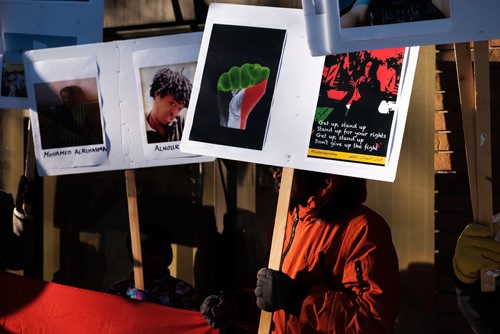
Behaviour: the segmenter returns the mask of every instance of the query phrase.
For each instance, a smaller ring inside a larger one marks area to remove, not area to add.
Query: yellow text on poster
[[[341,160],[357,162],[374,164],[381,165],[385,165],[386,161],[386,157],[377,156],[353,153],[334,151],[315,149],[310,148],[308,151],[308,157],[315,157]]]

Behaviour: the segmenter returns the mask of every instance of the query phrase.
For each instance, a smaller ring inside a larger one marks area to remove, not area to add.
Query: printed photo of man
[[[146,123],[147,143],[152,143],[180,141],[184,125],[185,119],[181,112],[188,107],[192,88],[192,82],[181,71],[177,72],[167,67],[164,67],[157,70],[152,80],[149,91],[149,95],[152,100],[152,104],[149,111],[146,111]]]

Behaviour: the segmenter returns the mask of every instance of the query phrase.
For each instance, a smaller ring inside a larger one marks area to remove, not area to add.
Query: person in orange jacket
[[[366,180],[357,178],[296,170],[294,175],[280,271],[264,268],[258,270],[255,294],[257,307],[273,313],[273,333],[392,333],[399,305],[399,272],[397,255],[392,241],[390,229],[382,217],[362,204],[366,197]],[[222,308],[202,306],[202,313],[210,324],[222,327],[226,320],[218,312]],[[218,306],[224,306],[224,300],[220,298]],[[226,317],[228,312],[221,312]]]

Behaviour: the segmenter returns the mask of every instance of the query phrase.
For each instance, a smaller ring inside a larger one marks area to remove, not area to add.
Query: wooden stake
[[[488,41],[474,42],[474,69],[472,65],[470,43],[463,43],[455,44],[455,52],[464,132],[471,199],[474,222],[488,226],[493,237],[492,171],[491,171],[490,106],[489,67],[489,58]],[[495,291],[495,277],[487,275],[488,269],[482,268],[481,273],[481,291]]]
[[[28,121],[27,147],[25,163],[25,170],[24,174],[28,179],[29,180],[33,180],[35,175],[35,157],[33,141],[32,130],[31,121]]]
[[[478,198],[477,217],[476,222],[484,225],[489,228],[491,236],[494,237],[493,220],[492,222],[493,211],[491,156],[490,95],[489,56],[488,41],[481,41],[479,42],[474,42],[474,65],[476,96],[475,106],[476,112],[476,149],[477,171],[477,194]],[[496,291],[495,276],[488,275],[488,269],[484,267],[481,271],[481,291],[486,292]]]
[[[35,157],[33,141],[31,121],[29,119],[28,124],[28,130],[27,139],[26,154],[25,163],[24,176],[30,181],[34,180],[35,176]],[[24,214],[29,215],[31,214],[32,207],[32,203],[26,203],[23,201],[22,207]]]
[[[141,290],[145,290],[143,271],[141,247],[140,240],[140,231],[138,215],[137,195],[135,178],[135,174],[134,170],[125,170],[126,185],[128,205],[131,241],[131,245],[133,258],[133,264],[135,288]]]
[[[476,152],[476,130],[475,125],[476,123],[474,85],[474,79],[471,55],[470,44],[468,43],[459,43],[455,44],[455,53],[458,83],[462,113],[462,119],[464,134],[465,145],[469,182],[472,209],[474,220],[478,215],[477,175]]]
[[[489,53],[488,46],[488,41],[483,41],[479,42],[474,42],[474,65],[476,96],[475,106],[476,112],[476,143],[477,191],[478,203],[477,222],[488,226],[493,237],[493,220],[492,222],[493,213],[491,152],[490,99]]]
[[[289,206],[294,170],[290,168],[283,167],[281,181],[278,200],[273,233],[270,255],[268,266],[270,269],[279,270],[280,268],[281,257],[284,239]],[[261,311],[258,334],[266,334],[270,333],[272,318],[272,312]]]

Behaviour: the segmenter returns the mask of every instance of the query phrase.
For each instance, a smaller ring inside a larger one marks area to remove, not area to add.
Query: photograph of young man
[[[179,141],[181,138],[185,120],[183,115],[181,115],[182,110],[188,107],[192,88],[192,84],[190,80],[180,72],[173,71],[169,68],[165,67],[158,70],[155,74],[152,81],[149,94],[153,101],[151,109],[146,116],[146,123],[147,141],[149,144],[153,143]]]

